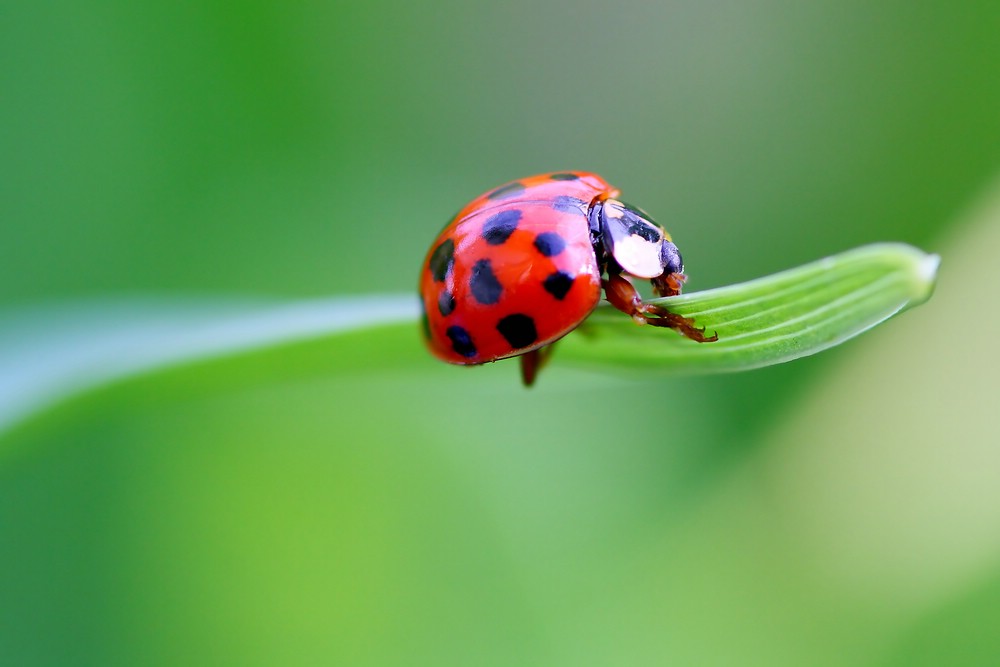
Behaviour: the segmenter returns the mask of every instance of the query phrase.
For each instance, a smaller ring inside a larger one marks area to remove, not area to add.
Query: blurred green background
[[[344,349],[320,342],[193,365],[121,383],[72,400],[0,437],[0,664],[21,665],[649,665],[997,665],[1000,651],[1000,400],[996,262],[1000,244],[1000,105],[1000,6],[993,0],[954,3],[860,2],[475,3],[72,2],[12,0],[0,10],[0,302],[6,309],[67,299],[144,294],[308,296],[413,291],[425,247],[455,209],[490,186],[536,172],[566,169],[596,170],[667,226],[684,253],[694,290],[747,279],[874,240],[903,240],[944,255],[939,292],[922,308],[822,356],[743,375],[681,380],[600,376],[553,363],[531,392],[518,386],[516,363],[461,370],[424,358],[415,326],[411,350],[380,350],[357,334]],[[417,365],[393,363],[399,355],[420,356]]]

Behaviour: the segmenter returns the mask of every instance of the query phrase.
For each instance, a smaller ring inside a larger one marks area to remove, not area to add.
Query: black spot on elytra
[[[510,236],[515,230],[522,216],[521,211],[516,209],[502,211],[492,216],[485,222],[483,227],[482,236],[489,245],[500,245],[507,241]]]
[[[534,343],[537,339],[537,333],[534,321],[531,317],[523,314],[512,314],[501,319],[498,323],[496,327],[501,334],[514,349],[524,348]]]
[[[443,282],[454,264],[454,253],[455,245],[453,239],[447,239],[438,246],[433,252],[429,261],[429,269],[431,270],[434,280],[438,282]]]
[[[504,199],[515,195],[524,190],[525,186],[519,182],[512,182],[497,189],[488,194],[487,197],[490,200]]]
[[[444,290],[440,294],[438,300],[438,308],[441,315],[446,317],[454,311],[456,304],[455,299],[451,292]]]
[[[574,197],[563,195],[555,197],[552,204],[553,208],[561,212],[572,213],[581,213],[585,211],[586,203],[582,200]]]
[[[485,259],[476,262],[472,269],[469,286],[473,296],[478,302],[484,305],[491,305],[497,303],[500,299],[503,289],[493,271],[489,260]]]
[[[549,275],[543,282],[543,288],[558,300],[562,300],[566,295],[574,283],[574,277],[561,271],[557,271]]]
[[[456,353],[467,358],[471,358],[477,355],[477,351],[471,336],[467,330],[462,327],[456,325],[450,327],[446,330],[446,334],[452,342],[452,347]]]
[[[562,172],[560,173],[556,173],[550,174],[549,179],[557,181],[563,181],[576,180],[580,177],[574,173]]]
[[[543,232],[536,237],[534,244],[537,250],[543,255],[547,257],[552,257],[561,253],[565,248],[565,240],[558,234],[554,232]]]

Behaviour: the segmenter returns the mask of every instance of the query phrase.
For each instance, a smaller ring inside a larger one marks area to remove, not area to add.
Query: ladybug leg
[[[688,277],[682,273],[665,273],[650,281],[653,287],[653,292],[659,296],[674,296],[681,293],[682,286]]]
[[[653,326],[671,328],[686,337],[697,342],[713,342],[719,339],[716,333],[706,337],[704,328],[696,327],[693,320],[671,312],[662,306],[644,303],[636,289],[627,279],[620,275],[612,275],[602,282],[608,302],[617,309],[629,315],[639,324],[649,324]]]
[[[554,344],[549,344],[521,355],[520,360],[522,379],[524,386],[529,387],[533,385],[538,373],[551,356],[552,352],[554,348]]]

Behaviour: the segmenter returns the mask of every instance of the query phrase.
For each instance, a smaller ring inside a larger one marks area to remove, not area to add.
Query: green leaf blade
[[[904,244],[885,243],[865,246],[789,270],[741,284],[654,300],[719,335],[718,342],[699,344],[660,328],[637,325],[610,307],[602,304],[581,329],[560,342],[559,359],[591,366],[624,366],[680,375],[735,372],[781,363],[816,353],[846,341],[907,308],[926,301],[933,290],[939,258]]]
[[[0,432],[64,399],[102,385],[181,364],[256,351],[309,340],[323,341],[349,360],[342,370],[382,367],[397,374],[414,361],[432,359],[421,349],[416,298],[412,295],[371,295],[309,301],[248,303],[238,299],[166,301],[152,298],[121,302],[76,304],[41,309],[38,315],[0,314]],[[619,372],[635,369],[665,375],[690,375],[744,371],[815,354],[859,334],[904,309],[926,301],[933,289],[939,258],[903,244],[874,244],[749,282],[654,301],[719,334],[718,342],[697,344],[665,329],[640,325],[604,303],[578,329],[559,342],[555,363],[573,363]],[[378,355],[366,343],[378,339]]]

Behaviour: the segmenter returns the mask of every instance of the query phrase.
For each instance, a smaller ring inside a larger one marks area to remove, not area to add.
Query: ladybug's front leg
[[[662,306],[644,303],[635,287],[623,275],[614,274],[602,282],[608,302],[617,309],[629,315],[639,324],[649,324],[653,326],[671,328],[686,337],[697,342],[713,342],[719,339],[716,333],[707,338],[704,328],[697,328],[693,320],[671,312]]]
[[[649,281],[652,285],[654,293],[659,296],[665,297],[679,295],[683,284],[688,277],[682,273],[665,273]]]

